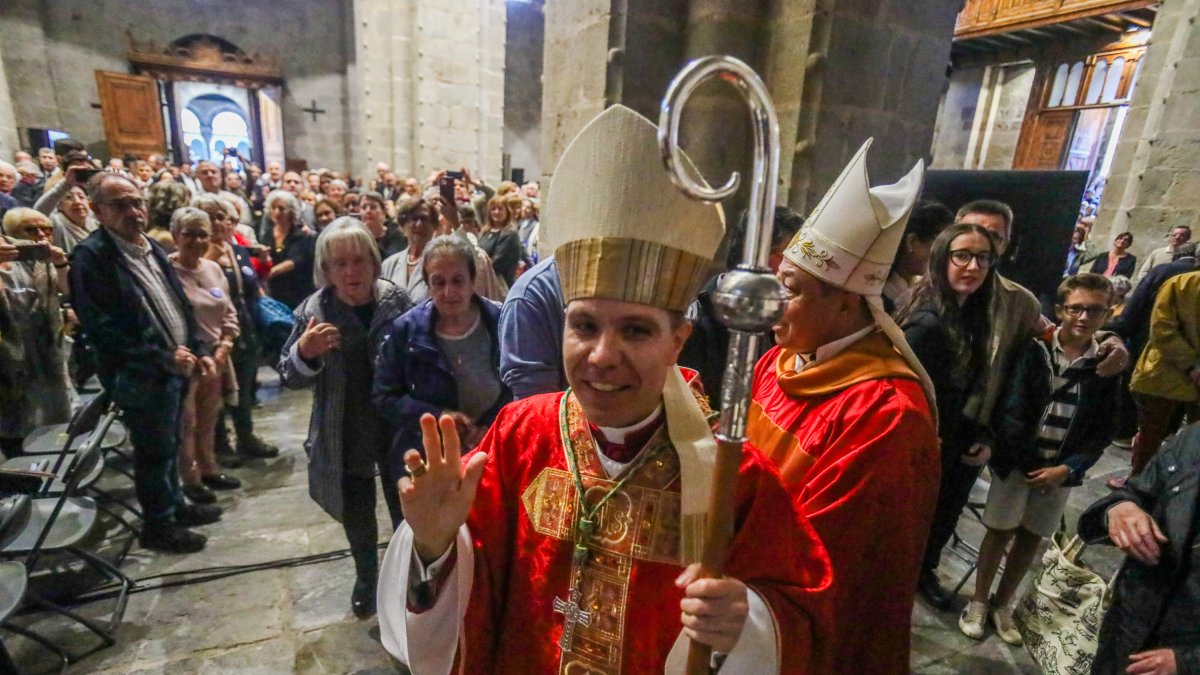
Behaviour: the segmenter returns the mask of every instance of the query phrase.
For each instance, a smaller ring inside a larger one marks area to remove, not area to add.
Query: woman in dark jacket
[[[1132,278],[1136,269],[1137,257],[1127,252],[1133,241],[1133,235],[1129,232],[1123,232],[1114,239],[1112,250],[1095,258],[1089,271],[1093,273],[1101,274],[1107,277],[1122,276]]]
[[[319,289],[296,308],[294,329],[284,348],[277,368],[284,385],[294,389],[316,385],[306,447],[309,458],[309,492],[313,499],[333,517],[342,522],[356,565],[356,580],[351,598],[353,612],[362,619],[374,613],[377,575],[378,536],[374,479],[377,470],[394,529],[401,520],[396,476],[391,475],[387,458],[390,436],[387,422],[370,404],[370,390],[366,385],[374,376],[375,357],[387,326],[412,306],[407,297],[395,284],[379,279],[380,257],[372,236],[357,219],[342,216],[323,230],[317,241],[315,282]]]
[[[993,264],[997,255],[994,239],[984,227],[959,223],[943,230],[931,244],[929,270],[898,319],[913,350],[933,381],[936,395],[942,462],[942,473],[938,500],[919,584],[920,593],[937,609],[949,609],[953,598],[941,588],[936,573],[943,547],[949,540],[972,487],[988,455],[989,441],[984,429],[963,413],[970,385],[986,374],[988,368],[987,345],[991,322],[990,307],[996,277]]]
[[[487,222],[478,238],[478,246],[490,256],[495,272],[505,283],[507,287],[511,287],[516,277],[516,271],[523,256],[523,250],[516,224],[516,216],[521,206],[521,199],[512,193],[493,197],[488,203]]]
[[[475,249],[462,238],[451,235],[435,238],[424,248],[422,269],[431,297],[392,323],[379,354],[372,395],[376,408],[391,424],[394,431],[391,460],[394,471],[403,471],[403,454],[410,449],[422,449],[419,420],[424,413],[454,417],[466,450],[478,443],[503,405],[512,400],[511,393],[499,378],[499,345],[497,327],[501,305],[475,293]]]

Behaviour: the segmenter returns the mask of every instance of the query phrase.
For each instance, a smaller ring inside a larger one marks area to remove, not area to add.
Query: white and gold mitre
[[[571,142],[557,165],[542,214],[543,221],[553,234],[557,264],[565,302],[585,298],[617,299],[682,312],[688,307],[714,269],[713,258],[724,234],[724,220],[720,207],[688,198],[671,182],[660,157],[655,124],[625,106],[614,105],[593,119]]]
[[[786,258],[828,284],[865,296],[879,296],[888,276],[912,209],[921,192],[924,174],[924,163],[920,160],[905,177],[893,184],[870,188],[866,158],[873,139],[868,139],[845,168],[784,252]]]

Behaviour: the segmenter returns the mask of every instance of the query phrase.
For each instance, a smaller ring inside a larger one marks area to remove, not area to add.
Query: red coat
[[[584,609],[593,612],[592,626],[575,628],[573,653],[564,654],[557,645],[563,629],[563,616],[554,612],[554,600],[568,597],[572,567],[575,490],[560,433],[560,392],[523,399],[502,409],[480,447],[490,455],[467,524],[474,542],[475,570],[459,656],[462,672],[529,675],[574,671],[584,664],[590,673],[659,673],[680,631],[680,591],[673,582],[682,570],[678,555],[679,497],[678,458],[669,447],[643,468],[601,516],[597,531],[601,544],[586,565],[582,590]],[[779,627],[780,662],[784,673],[815,673],[817,634],[825,630],[829,562],[811,527],[795,513],[776,472],[760,453],[747,447],[741,468],[736,507],[737,528],[726,573],[744,582],[765,599]],[[598,462],[581,408],[568,399],[568,430],[580,462],[585,488],[613,486]],[[647,447],[668,442],[663,428]]]
[[[799,511],[809,519],[829,553],[833,568],[832,631],[827,652],[832,660],[827,669],[840,673],[901,673],[909,671],[911,610],[921,561],[939,489],[940,465],[936,432],[919,382],[881,333],[873,333],[823,365],[797,374],[794,369],[795,354],[775,346],[756,366],[748,430],[749,440],[778,466]]]

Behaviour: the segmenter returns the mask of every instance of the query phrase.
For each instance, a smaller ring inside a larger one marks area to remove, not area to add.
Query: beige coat
[[[1192,272],[1177,276],[1167,281],[1159,291],[1152,311],[1149,340],[1138,361],[1131,382],[1131,390],[1136,393],[1185,402],[1194,402],[1200,399],[1200,391],[1188,375],[1189,368],[1200,368],[1200,272]]]

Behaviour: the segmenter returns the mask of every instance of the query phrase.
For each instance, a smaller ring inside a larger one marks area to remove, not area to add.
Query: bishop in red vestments
[[[810,520],[829,553],[833,573],[831,630],[826,668],[836,673],[904,673],[909,669],[911,611],[923,552],[937,498],[940,470],[931,386],[896,325],[883,312],[879,294],[921,182],[920,166],[897,184],[868,190],[865,160],[869,142],[863,146],[785,252],[778,274],[790,297],[783,318],[774,328],[778,345],[761,358],[755,370],[747,436],[778,467],[799,511]]]
[[[544,214],[562,243],[555,252],[567,307],[562,354],[569,392],[532,397],[506,406],[475,452],[462,458],[452,418],[423,418],[424,459],[415,449],[404,457],[409,476],[399,482],[406,521],[393,537],[381,571],[378,599],[381,634],[385,647],[417,673],[596,674],[682,672],[689,640],[711,646],[722,673],[823,673],[830,561],[811,526],[798,514],[774,467],[755,448],[745,447],[736,489],[734,537],[723,579],[698,579],[699,540],[705,525],[715,446],[707,403],[688,387],[696,374],[673,365],[691,329],[681,314],[698,290],[724,233],[719,208],[687,199],[672,187],[659,162],[654,125],[626,107],[613,106],[590,123],[562,155]]]

